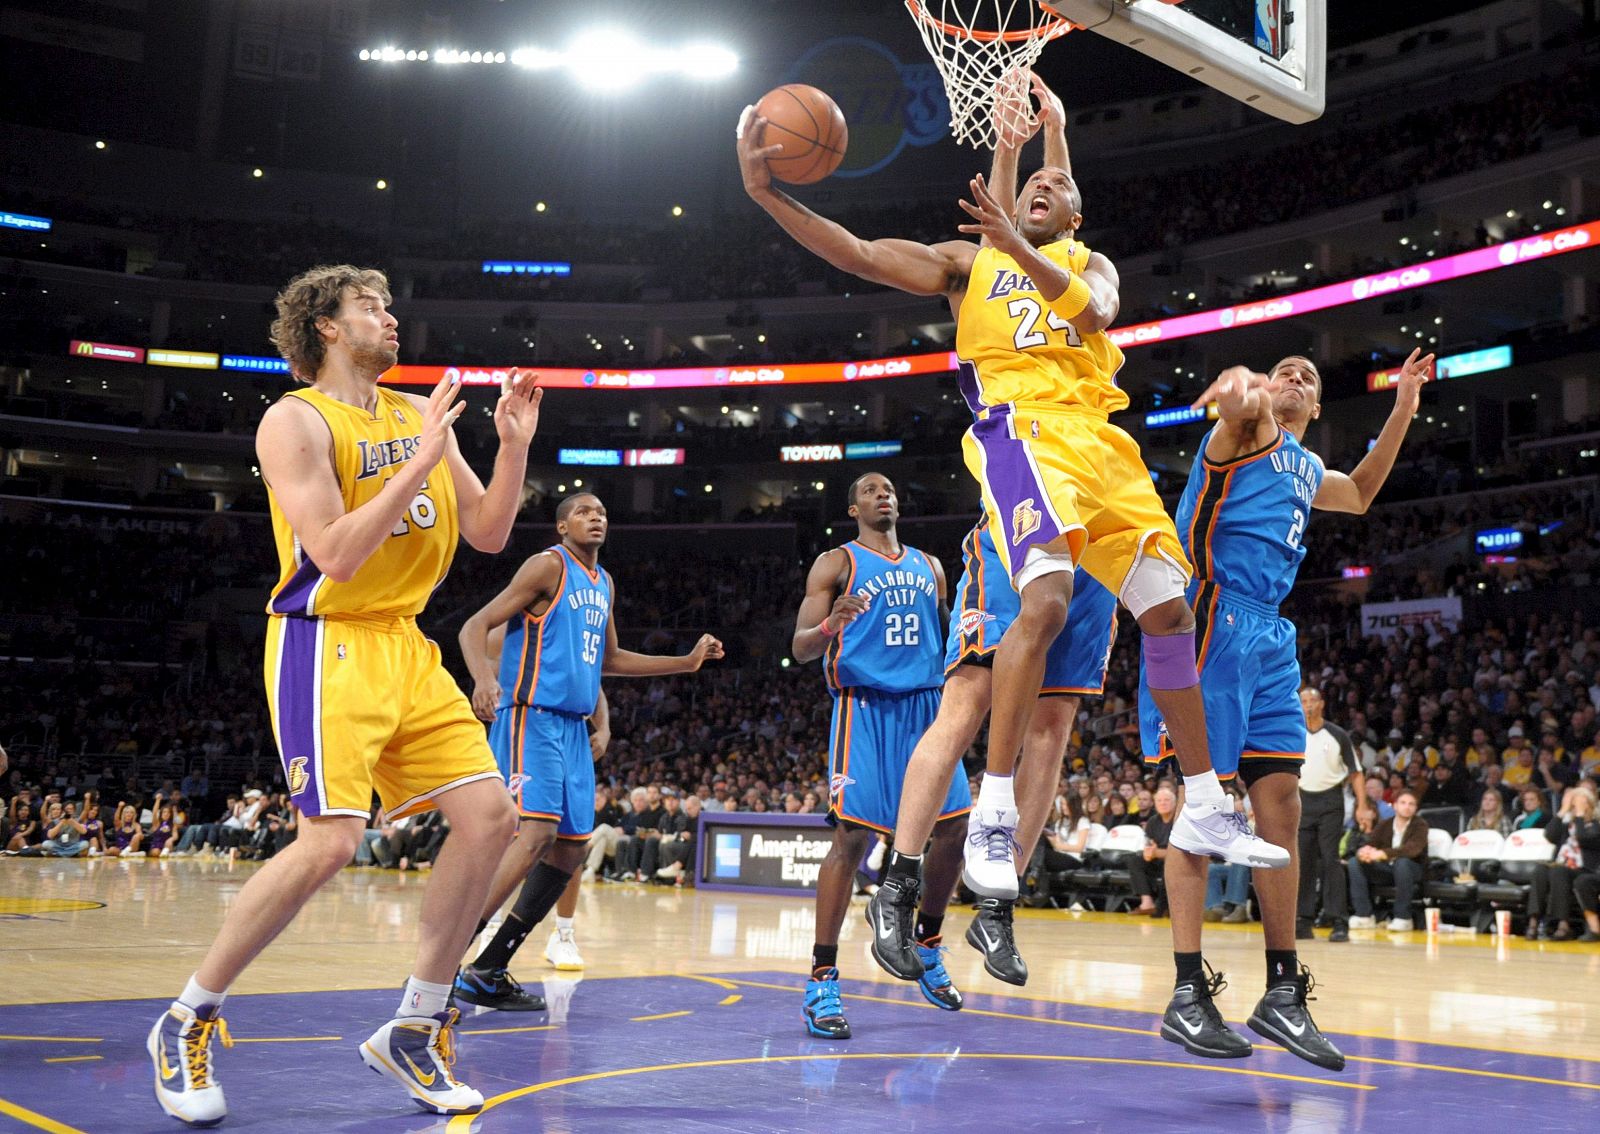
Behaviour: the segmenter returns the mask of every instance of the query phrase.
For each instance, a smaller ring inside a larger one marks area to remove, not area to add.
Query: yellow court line
[[[43,1115],[0,1098],[0,1114],[13,1118],[26,1125],[51,1134],[86,1134],[81,1130],[58,1122]]]
[[[478,1114],[454,1116],[446,1127],[447,1134],[466,1134],[483,1114],[502,1104],[552,1089],[620,1077],[667,1071],[830,1060],[986,1060],[1114,1065],[1173,1069],[1295,1082],[1356,1091],[1375,1091],[1375,1086],[1311,1077],[1259,1071],[1251,1069],[1163,1060],[1048,1054],[1007,1053],[954,1052],[854,1053],[743,1057],[634,1067],[591,1073],[530,1085],[487,1099]]]
[[[692,1010],[679,1010],[670,1012],[630,1018],[630,1022],[642,1022],[673,1018],[685,1016],[692,1014]]]
[[[537,1032],[558,1029],[558,1025],[541,1025],[537,1026],[522,1026],[499,1028],[471,1029],[457,1028],[457,1034],[464,1036]]]
[[[721,978],[694,974],[671,974],[681,976],[687,979],[709,983],[719,987],[731,990],[737,987],[733,981]]]
[[[337,1042],[342,1041],[343,1036],[309,1036],[305,1037],[265,1037],[245,1038],[233,1037],[232,1042],[236,1044],[267,1043]]]
[[[1417,1069],[1445,1072],[1513,1081],[1600,1091],[1600,1083],[1588,1083],[1577,1081],[1546,1078],[1518,1074],[1397,1060],[1392,1060],[1375,1057],[1352,1056],[1347,1058],[1352,1061]]]
[[[718,1006],[730,1006],[742,1000],[742,995],[738,994],[731,994],[718,1002]]]
[[[92,1044],[104,1042],[102,1038],[94,1037],[70,1037],[26,1035],[0,1035],[0,1041],[25,1042],[74,1043]]]
[[[90,1055],[86,1056],[52,1057],[45,1058],[42,1062],[53,1064],[103,1060],[104,1057],[99,1055]]]

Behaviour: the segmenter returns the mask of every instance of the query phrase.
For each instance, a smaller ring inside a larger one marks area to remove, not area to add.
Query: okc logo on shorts
[[[296,757],[291,760],[288,771],[288,777],[289,795],[298,796],[306,786],[309,778],[306,768],[309,757]]]
[[[978,609],[967,609],[962,611],[958,625],[960,634],[965,637],[975,633],[983,624],[996,620],[993,615]]]
[[[854,779],[842,773],[832,775],[830,782],[830,794],[837,796],[848,786],[857,783]]]
[[[510,793],[515,797],[520,797],[521,789],[527,778],[525,774],[521,773],[516,773],[509,777],[507,786]]]
[[[1015,547],[1026,537],[1039,529],[1043,516],[1034,506],[1034,498],[1030,497],[1017,505],[1013,511],[1012,522],[1012,542]]]

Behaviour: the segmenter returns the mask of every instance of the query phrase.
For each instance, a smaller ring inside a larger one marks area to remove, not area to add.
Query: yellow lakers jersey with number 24
[[[423,610],[430,595],[449,570],[458,542],[458,522],[454,486],[447,463],[440,460],[390,535],[346,583],[325,577],[307,555],[269,487],[269,502],[281,576],[267,607],[268,614],[308,616],[355,615],[413,617]],[[316,409],[331,431],[333,463],[347,513],[375,498],[389,478],[412,457],[420,442],[423,414],[399,392],[379,387],[375,413],[341,402],[310,388],[287,393]]]
[[[960,361],[960,388],[975,416],[986,408],[1006,404],[1076,406],[1105,416],[1128,406],[1129,398],[1114,382],[1123,361],[1123,354],[1105,332],[1084,335],[1049,308],[1030,278],[1012,257],[987,245],[977,252],[957,317],[957,354]],[[1088,264],[1090,249],[1077,241],[1062,240],[1038,249],[1047,258],[1077,274]]]

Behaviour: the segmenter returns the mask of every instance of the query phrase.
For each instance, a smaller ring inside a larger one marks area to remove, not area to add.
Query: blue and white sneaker
[[[843,1013],[837,968],[821,970],[822,976],[808,980],[805,991],[804,1016],[808,1032],[817,1038],[835,1040],[851,1038],[851,1029]]]
[[[937,1007],[949,1011],[959,1011],[963,1006],[964,1001],[961,992],[956,989],[942,961],[942,955],[947,951],[941,944],[918,943],[915,947],[923,965],[923,972],[918,981],[918,987],[928,1001]]]
[[[193,1127],[209,1127],[220,1123],[227,1115],[224,1091],[212,1073],[210,1044],[214,1035],[226,1047],[232,1046],[224,1021],[214,1010],[209,1018],[200,1017],[186,1005],[175,1001],[153,1027],[147,1037],[147,1046],[155,1071],[154,1090],[159,1104],[167,1114]]]
[[[395,1018],[384,1024],[359,1047],[360,1058],[369,1068],[401,1085],[421,1109],[438,1114],[467,1114],[479,1112],[484,1102],[481,1093],[456,1079],[451,1071],[456,1057],[453,1026],[459,1016],[458,1010],[448,1008],[437,1015]]]

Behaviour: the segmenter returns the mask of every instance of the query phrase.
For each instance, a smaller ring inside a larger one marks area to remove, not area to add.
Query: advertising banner
[[[1389,639],[1401,630],[1413,631],[1418,627],[1427,627],[1430,642],[1438,641],[1441,629],[1453,631],[1459,626],[1462,618],[1462,605],[1460,597],[1443,597],[1382,603],[1363,603],[1361,609],[1362,635]]]
[[[786,894],[812,891],[832,842],[832,832],[823,816],[744,812],[702,812],[698,820],[697,843],[699,858],[696,875],[698,888]]]

